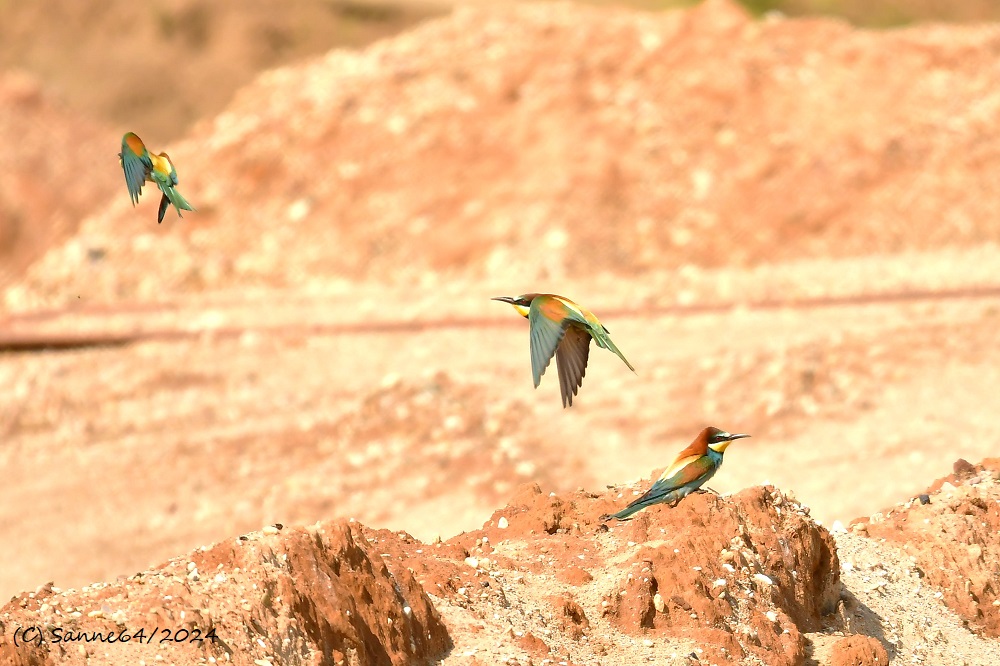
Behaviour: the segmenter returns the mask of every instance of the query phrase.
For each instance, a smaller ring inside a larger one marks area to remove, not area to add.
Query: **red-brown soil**
[[[941,589],[944,594],[944,602],[963,618],[973,630],[994,638],[1000,637],[1000,563],[995,554],[1000,552],[1000,504],[996,500],[995,480],[1000,476],[1000,459],[992,458],[975,467],[962,459],[956,462],[954,474],[932,485],[937,501],[910,500],[905,511],[891,510],[873,515],[871,521],[861,521],[869,535],[896,543],[917,563],[929,584]]]
[[[879,564],[884,581],[872,588],[843,583],[835,538],[810,518],[806,508],[772,487],[752,487],[725,499],[709,493],[692,495],[675,507],[653,506],[628,522],[602,523],[598,516],[626,500],[621,492],[546,494],[535,484],[526,484],[479,529],[441,542],[423,543],[405,532],[374,530],[346,520],[304,528],[279,525],[206,547],[116,582],[63,591],[48,584],[0,607],[0,660],[13,666],[49,664],[204,663],[206,659],[240,664],[327,663],[533,663],[544,660],[572,663],[659,663],[883,665],[905,657],[950,654],[938,664],[966,663],[970,648],[980,664],[996,656],[997,648],[971,633],[929,591],[938,589],[931,574],[922,603],[879,618],[886,628],[917,620],[930,604],[939,606],[934,621],[924,617],[929,634],[913,645],[857,620],[871,614],[870,596],[893,596],[886,583],[908,573],[905,551],[929,537],[947,552],[956,553],[963,524],[925,524],[913,508],[897,510],[895,521],[871,520],[866,541],[886,534],[901,562]],[[931,493],[930,505],[947,502],[953,492],[971,493],[994,506],[1000,497],[993,470],[979,467],[973,477]],[[66,638],[140,632],[141,640],[111,643]],[[995,563],[1000,550],[995,539],[985,542],[981,559]],[[972,569],[951,555],[952,576],[970,576]]]

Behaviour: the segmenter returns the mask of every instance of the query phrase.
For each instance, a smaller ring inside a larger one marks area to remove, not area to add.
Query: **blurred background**
[[[1000,185],[1000,5],[986,0],[613,2],[230,0],[163,3],[0,0],[0,527],[5,535],[0,598],[51,580],[64,587],[128,575],[184,551],[271,523],[309,523],[345,515],[428,539],[478,527],[525,482],[558,491],[638,482],[657,472],[706,424],[754,435],[732,447],[713,487],[724,493],[767,481],[793,492],[825,523],[867,515],[916,494],[960,457],[978,461],[1000,445]],[[612,354],[595,349],[576,405],[563,411],[554,370],[532,389],[526,321],[490,297],[533,291],[562,293],[595,311],[638,372],[633,376]],[[154,152],[169,151],[194,212],[156,222],[156,189],[131,206],[117,159],[121,135],[134,130]]]

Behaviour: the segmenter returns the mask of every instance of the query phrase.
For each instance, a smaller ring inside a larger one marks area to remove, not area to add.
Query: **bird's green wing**
[[[572,406],[573,398],[582,384],[588,361],[591,336],[587,331],[573,324],[566,328],[563,340],[558,346],[556,352],[556,359],[563,403],[564,407]]]
[[[562,322],[551,319],[542,311],[541,296],[533,300],[529,310],[530,350],[532,370],[534,385],[536,389],[540,383],[541,377],[564,337],[566,330]]]
[[[668,469],[664,473],[657,482],[668,488],[677,488],[691,484],[701,478],[703,484],[715,471],[717,466],[709,456],[693,456],[677,461]]]
[[[142,188],[152,168],[152,164],[144,145],[137,135],[130,132],[123,135],[121,150],[119,154],[127,186],[133,205],[137,203]]]

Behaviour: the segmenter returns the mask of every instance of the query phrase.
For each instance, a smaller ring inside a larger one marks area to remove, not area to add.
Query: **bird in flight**
[[[563,407],[572,406],[573,399],[581,386],[588,362],[590,345],[592,338],[599,347],[613,351],[635,373],[634,368],[612,341],[608,331],[593,313],[567,298],[552,294],[525,294],[515,297],[496,297],[492,299],[510,304],[520,314],[529,320],[530,351],[532,372],[535,388],[539,386],[541,377],[551,360],[555,356],[559,376]]]
[[[162,193],[158,211],[158,223],[162,222],[166,210],[169,204],[173,204],[180,218],[182,210],[195,211],[191,205],[177,190],[178,179],[176,171],[167,153],[154,154],[148,151],[140,138],[130,131],[123,136],[119,157],[133,206],[137,204],[143,186],[147,181],[155,183]]]

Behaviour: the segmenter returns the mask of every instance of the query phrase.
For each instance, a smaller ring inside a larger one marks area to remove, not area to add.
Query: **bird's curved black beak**
[[[737,433],[739,434],[731,434],[729,437],[728,441],[731,441],[742,438],[748,438],[752,436],[748,434]]]
[[[491,300],[503,302],[513,305],[515,300],[513,297],[502,296],[500,297],[492,297]]]

